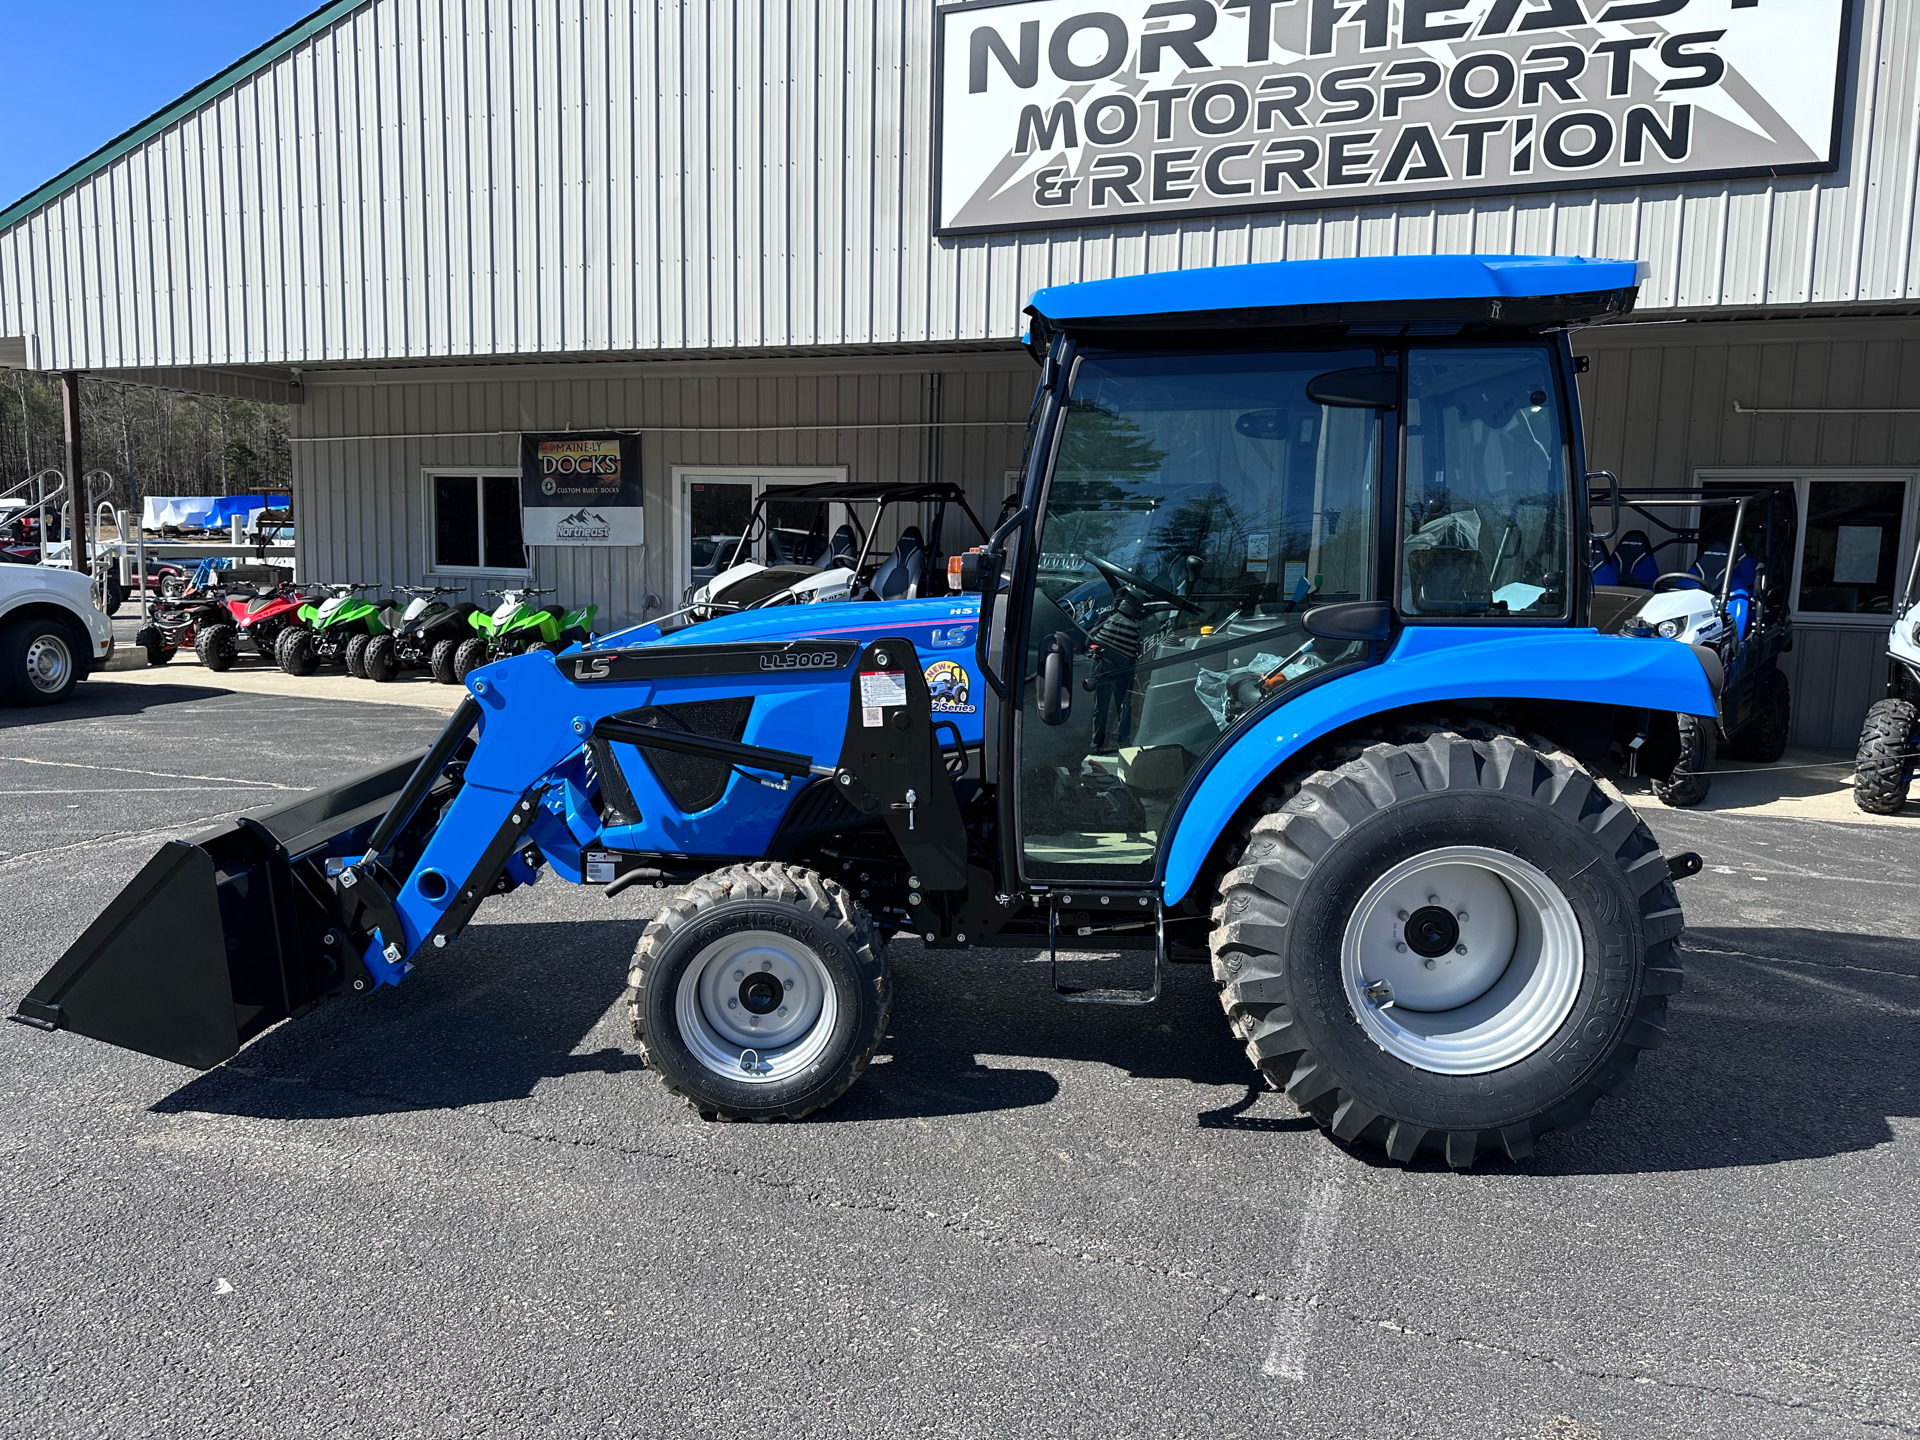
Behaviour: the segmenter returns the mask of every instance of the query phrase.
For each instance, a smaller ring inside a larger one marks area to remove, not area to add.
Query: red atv
[[[289,627],[304,626],[297,613],[304,602],[304,590],[288,580],[215,592],[222,596],[224,614],[201,621],[193,644],[203,666],[215,672],[230,669],[240,657],[242,644],[249,645],[256,656],[272,662],[278,640]]]

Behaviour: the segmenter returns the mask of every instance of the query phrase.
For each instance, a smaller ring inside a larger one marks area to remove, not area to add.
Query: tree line
[[[136,510],[145,496],[244,494],[286,489],[291,474],[286,407],[262,403],[185,394],[104,380],[82,379],[83,458],[87,471],[104,471],[115,477],[113,503]],[[62,386],[59,376],[0,371],[0,495],[31,475],[49,468],[66,469]]]

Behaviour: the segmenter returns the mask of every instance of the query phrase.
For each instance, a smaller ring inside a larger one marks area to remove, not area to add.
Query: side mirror
[[[1400,390],[1400,371],[1391,367],[1365,367],[1323,373],[1310,380],[1306,387],[1307,398],[1317,404],[1334,407],[1387,410],[1397,410]]]
[[[1073,663],[1073,639],[1063,632],[1054,632],[1043,639],[1040,649],[1040,665],[1038,703],[1039,717],[1045,725],[1058,727],[1071,718],[1071,694]]]
[[[1391,638],[1391,609],[1387,602],[1378,600],[1339,603],[1315,607],[1307,611],[1302,618],[1303,629],[1309,634],[1322,639],[1356,641],[1384,641]]]

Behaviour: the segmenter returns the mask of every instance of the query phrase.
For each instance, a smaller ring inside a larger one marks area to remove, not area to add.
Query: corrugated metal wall
[[[933,4],[916,0],[375,0],[0,236],[0,334],[32,337],[41,367],[88,369],[930,342],[1013,336],[1026,295],[1042,284],[1195,265],[1356,254],[1474,250],[1629,255],[1653,262],[1648,307],[1701,309],[1920,300],[1914,226],[1920,119],[1920,7],[1909,0],[1864,0],[1849,170],[1840,176],[1578,192],[935,241],[929,221]]]
[[[1678,488],[1692,483],[1701,471],[1822,472],[1920,469],[1920,320],[1879,319],[1852,321],[1608,326],[1576,335],[1575,348],[1594,362],[1581,387],[1590,465],[1615,471],[1624,485]],[[1866,709],[1883,694],[1887,625],[1829,625],[1803,614],[1797,617],[1795,648],[1782,662],[1795,696],[1794,744],[1853,750]],[[1756,409],[1909,409],[1909,414],[1739,415],[1734,402]]]
[[[895,362],[799,361],[743,366],[635,365],[516,367],[486,372],[325,376],[299,409],[294,471],[300,574],[308,580],[422,584],[427,574],[426,471],[519,466],[519,435],[462,435],[473,431],[549,432],[607,428],[640,430],[649,542],[643,559],[624,549],[542,547],[533,553],[536,585],[555,585],[564,604],[598,603],[603,629],[641,619],[648,592],[676,604],[681,582],[670,571],[681,510],[670,489],[673,466],[714,466],[761,474],[782,467],[844,467],[853,481],[951,480],[961,484],[988,525],[1004,492],[1004,474],[1018,466],[1036,371],[1023,353],[987,357],[923,357]],[[938,453],[928,446],[932,374],[939,374]],[[467,583],[476,602],[483,587],[509,581],[480,578]],[[421,436],[415,439],[325,439],[367,435]],[[970,544],[964,529],[950,537]]]

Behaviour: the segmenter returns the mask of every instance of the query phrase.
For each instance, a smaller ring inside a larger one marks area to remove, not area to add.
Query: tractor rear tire
[[[371,638],[361,653],[361,666],[364,677],[376,683],[390,683],[396,679],[399,672],[396,641],[391,634],[381,634]]]
[[[367,678],[363,662],[363,657],[372,637],[366,634],[357,634],[349,637],[345,645],[343,658],[345,669],[351,677],[363,679]]]
[[[1756,708],[1747,725],[1728,741],[1724,751],[1730,758],[1764,764],[1777,763],[1786,753],[1791,727],[1791,691],[1786,675],[1774,669],[1761,681],[1761,693]]]
[[[460,684],[460,677],[456,669],[455,658],[462,642],[452,639],[444,639],[435,643],[430,654],[431,671],[435,682],[445,685]]]
[[[489,662],[489,646],[485,639],[477,637],[459,643],[454,655],[453,667],[456,683],[464,684],[469,674],[475,669]]]
[[[211,625],[198,630],[195,640],[195,652],[202,666],[208,670],[217,673],[231,670],[239,657],[236,627],[229,625]]]
[[[290,628],[281,635],[275,646],[275,659],[285,673],[299,678],[313,675],[319,666],[313,651],[313,633],[305,628]]]
[[[1680,755],[1667,779],[1652,781],[1653,794],[1664,804],[1674,808],[1687,808],[1701,804],[1710,794],[1718,736],[1716,723],[1711,720],[1680,713],[1676,716],[1680,741]]]
[[[1870,708],[1864,724],[1857,753],[1854,780],[1854,797],[1858,808],[1869,814],[1890,815],[1897,813],[1908,799],[1916,766],[1912,757],[1920,743],[1920,708],[1902,699],[1883,699]]]
[[[1651,835],[1629,806],[1610,797],[1570,755],[1511,735],[1430,730],[1371,745],[1337,768],[1315,773],[1253,825],[1238,865],[1223,877],[1213,919],[1213,969],[1231,1025],[1263,1075],[1342,1141],[1376,1146],[1402,1165],[1430,1152],[1463,1170],[1489,1149],[1521,1160],[1544,1133],[1580,1124],[1601,1096],[1626,1090],[1641,1051],[1664,1041],[1667,996],[1679,990],[1682,918],[1670,873]]]
[[[659,911],[636,946],[630,978],[629,1015],[644,1059],[669,1089],[709,1120],[798,1119],[838,1099],[867,1067],[886,1032],[893,997],[886,953],[873,934],[868,916],[839,884],[802,867],[762,862],[729,867],[697,880]]]

